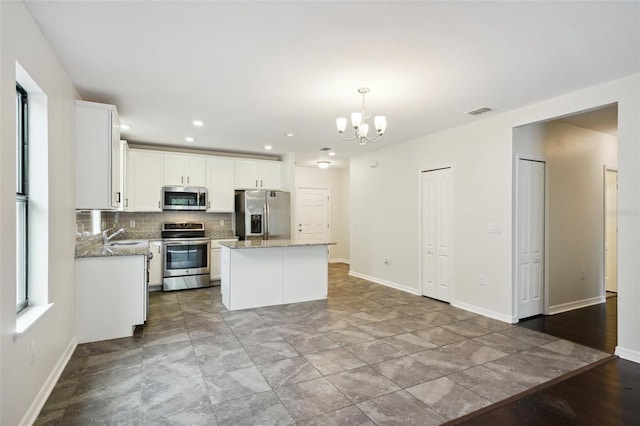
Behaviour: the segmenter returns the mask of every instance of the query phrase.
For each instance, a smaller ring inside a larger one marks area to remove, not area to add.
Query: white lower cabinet
[[[149,251],[153,256],[149,262],[149,286],[161,286],[163,283],[163,264],[162,241],[149,241]]]
[[[130,256],[93,257],[76,259],[76,334],[78,343],[84,343],[132,336],[135,325],[144,324],[146,313],[147,288],[146,283],[146,256],[142,255]]]
[[[221,247],[218,243],[225,241],[236,241],[238,240],[237,236],[236,238],[218,239],[211,240],[210,265],[210,281],[219,280],[221,279]]]

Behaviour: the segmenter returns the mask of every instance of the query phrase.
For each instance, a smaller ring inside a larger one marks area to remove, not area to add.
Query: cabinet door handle
[[[117,193],[117,203],[120,203],[121,201],[121,192],[117,192],[116,195]]]
[[[181,183],[184,183],[184,176],[181,176]]]
[[[161,208],[161,201],[158,201],[158,208]]]
[[[264,181],[260,180],[260,187],[263,187],[263,182]]]
[[[125,208],[128,207],[128,199],[125,199]]]
[[[187,184],[191,183],[190,182],[190,178],[191,177],[187,176]]]
[[[207,208],[210,208],[211,207],[211,203],[209,201],[207,204]]]
[[[256,182],[255,186],[258,187],[258,180],[256,180]]]

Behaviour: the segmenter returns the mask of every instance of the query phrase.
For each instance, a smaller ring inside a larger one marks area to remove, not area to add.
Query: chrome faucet
[[[103,238],[103,244],[105,244],[105,245],[112,239],[121,234],[125,232],[125,228],[120,228],[120,229],[113,233],[112,235],[108,236],[108,230],[104,230],[102,234]]]

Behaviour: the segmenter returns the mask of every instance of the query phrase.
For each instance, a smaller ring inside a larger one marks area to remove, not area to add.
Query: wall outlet
[[[390,261],[390,258],[389,257],[385,257],[384,259],[384,263],[385,265],[389,265]]]
[[[224,226],[225,222],[224,219],[220,219],[219,224],[220,226]]]
[[[135,220],[131,220],[130,223],[130,228],[135,228],[136,224]]]
[[[36,357],[36,345],[35,341],[33,341],[30,343],[29,350],[29,365],[33,365],[35,361]]]
[[[484,286],[486,285],[486,281],[485,276],[484,274],[479,274],[478,283],[480,286]]]

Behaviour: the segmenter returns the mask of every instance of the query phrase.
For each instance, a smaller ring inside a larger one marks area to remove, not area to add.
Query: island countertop
[[[231,249],[240,249],[265,248],[299,247],[310,246],[333,245],[337,244],[334,242],[301,242],[290,240],[244,240],[242,241],[222,241],[218,244]]]

